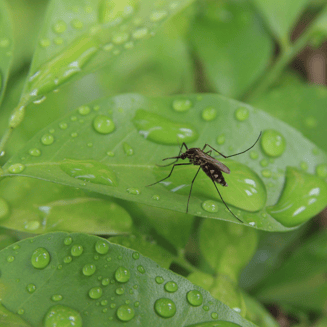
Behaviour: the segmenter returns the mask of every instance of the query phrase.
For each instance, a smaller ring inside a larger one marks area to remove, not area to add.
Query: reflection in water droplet
[[[245,107],[242,107],[238,108],[235,112],[235,118],[239,121],[244,121],[248,119],[249,115],[249,109]]]
[[[69,307],[61,305],[58,305],[51,307],[47,313],[46,314],[44,320],[44,327],[52,327],[56,326],[60,327],[67,326],[82,327],[82,319],[79,313],[75,310]]]
[[[213,107],[208,107],[203,110],[201,115],[203,120],[208,121],[206,122],[212,121],[216,118],[217,114],[217,112],[215,108]]]
[[[175,101],[174,99],[172,106],[175,111],[179,112],[183,112],[187,111],[191,108],[193,104],[192,103],[189,99],[176,99]]]
[[[95,249],[97,253],[101,254],[105,254],[108,253],[109,249],[109,245],[107,241],[103,240],[98,240],[95,245]]]
[[[122,305],[117,309],[117,316],[119,320],[124,321],[129,321],[134,318],[135,313],[133,308],[126,304]]]
[[[154,308],[155,312],[160,316],[165,318],[169,318],[175,315],[176,311],[176,306],[174,302],[170,299],[166,298],[161,298],[155,301]]]
[[[273,157],[277,157],[281,156],[284,152],[286,147],[286,143],[285,139],[282,134],[277,131],[271,129],[269,130],[264,131],[261,137],[261,146],[265,153],[270,156]]]
[[[278,221],[287,227],[294,227],[304,222],[318,214],[326,206],[327,200],[327,184],[317,176],[309,174],[292,167],[287,167],[284,189],[277,203],[273,206],[267,207],[267,212],[273,216]]]
[[[33,284],[28,284],[26,288],[29,293],[34,293],[36,289],[36,286]]]
[[[203,302],[203,298],[202,294],[198,291],[196,290],[192,290],[187,293],[187,301],[193,306],[200,306]]]
[[[215,201],[211,200],[207,200],[202,203],[202,207],[205,211],[210,212],[218,212],[218,205]]]
[[[178,140],[181,142],[190,142],[194,141],[198,138],[198,134],[193,126],[187,123],[174,122],[157,114],[146,111],[142,109],[138,109],[135,116],[133,119],[133,123],[138,130],[141,135],[142,135],[147,139],[156,143],[168,145],[178,145]]]
[[[20,163],[15,163],[17,164],[12,164],[14,165],[9,166],[8,171],[11,173],[16,174],[20,173],[25,170],[25,165],[24,165]]]
[[[50,261],[50,255],[48,251],[44,248],[37,248],[33,253],[31,259],[32,266],[38,269],[43,269],[47,267]]]
[[[93,121],[93,126],[96,131],[101,134],[107,134],[112,133],[115,129],[115,124],[110,117],[109,117],[105,115],[98,115],[100,116],[96,116]]]

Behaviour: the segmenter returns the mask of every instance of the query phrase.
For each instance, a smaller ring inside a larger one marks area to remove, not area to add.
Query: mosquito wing
[[[220,169],[221,171],[225,173],[230,174],[230,169],[222,163],[209,155],[206,154],[206,160],[212,164],[213,165]]]

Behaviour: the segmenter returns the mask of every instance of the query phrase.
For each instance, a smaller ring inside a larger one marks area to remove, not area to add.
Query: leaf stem
[[[294,44],[289,47],[283,49],[280,56],[270,68],[264,77],[250,93],[245,96],[244,101],[250,103],[257,98],[267,91],[267,89],[273,85],[280,76],[284,69],[293,59],[307,44],[309,40],[312,35],[312,31],[310,28],[302,34],[295,42]]]

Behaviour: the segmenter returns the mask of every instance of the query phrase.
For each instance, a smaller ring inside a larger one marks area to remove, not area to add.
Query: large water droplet
[[[95,245],[95,249],[97,253],[101,254],[105,254],[108,253],[109,249],[109,245],[107,241],[103,240],[98,240]]]
[[[174,122],[157,114],[145,111],[146,110],[138,109],[133,120],[134,125],[138,129],[139,133],[147,139],[156,143],[168,145],[178,145],[178,139],[182,142],[191,142],[195,141],[198,137],[198,133],[193,126],[187,123],[182,123]]]
[[[126,304],[122,305],[117,309],[117,316],[119,320],[124,321],[129,321],[134,317],[135,313],[133,308]]]
[[[110,170],[107,166],[99,162],[91,160],[86,161],[78,160],[67,159],[61,162],[60,167],[65,173],[72,177],[80,180],[97,184],[112,186],[117,186],[117,182],[115,173]]]
[[[218,212],[218,205],[215,201],[211,200],[207,200],[202,203],[202,207],[205,211],[210,212]]]
[[[31,259],[32,266],[38,269],[43,269],[48,266],[48,265],[50,261],[50,255],[48,251],[44,248],[37,248],[33,253]]]
[[[25,168],[25,165],[20,163],[16,163],[16,164],[11,165],[8,169],[9,172],[15,174],[21,173]]]
[[[7,217],[9,213],[10,209],[8,204],[6,200],[1,197],[0,198],[0,220],[1,220]]]
[[[165,318],[169,318],[175,315],[176,311],[176,306],[174,302],[170,299],[166,298],[161,298],[155,301],[154,308],[155,312],[160,316]]]
[[[165,290],[168,292],[173,293],[177,291],[178,290],[178,286],[175,282],[171,281],[167,282],[164,286]]]
[[[84,250],[82,245],[75,244],[77,245],[73,245],[71,249],[71,255],[75,257],[76,257],[80,256],[83,252]]]
[[[193,290],[188,292],[186,298],[187,296],[187,301],[193,306],[200,306],[203,302],[203,298],[202,294],[198,291],[197,290]]]
[[[93,264],[88,264],[84,265],[84,266],[82,270],[84,275],[86,276],[90,276],[94,274],[96,270],[96,266]]]
[[[284,152],[286,147],[286,143],[285,139],[282,134],[277,131],[271,129],[269,130],[264,131],[261,137],[261,144],[262,148],[266,154],[272,157],[277,157],[281,156]]]
[[[41,143],[44,145],[49,145],[53,144],[54,140],[54,139],[53,135],[49,134],[44,134],[41,138]]]
[[[235,112],[235,118],[239,121],[243,121],[247,120],[249,116],[249,112],[248,108],[244,107],[242,107],[238,108]]]
[[[115,278],[118,282],[123,283],[125,283],[129,281],[130,277],[130,272],[127,268],[120,266],[120,268],[119,266],[115,272]]]
[[[107,134],[112,133],[115,129],[115,125],[111,118],[109,116],[103,115],[99,115],[95,117],[93,121],[93,126],[96,131],[101,134]]]
[[[89,297],[93,299],[97,299],[101,297],[103,292],[102,289],[103,288],[98,287],[94,287],[89,290]]]
[[[61,305],[58,305],[51,307],[47,313],[46,314],[44,320],[44,327],[55,327],[53,326],[62,327],[67,327],[71,326],[78,327],[82,327],[82,319],[79,313],[75,310],[66,306]]]
[[[304,222],[313,217],[326,207],[327,199],[327,183],[318,177],[298,170],[292,167],[287,167],[284,188],[278,202],[273,206],[267,207],[267,212],[273,216],[277,220],[285,226],[290,227],[296,226]]]
[[[201,115],[203,120],[208,121],[206,122],[213,121],[217,116],[217,110],[213,107],[209,106],[211,107],[208,107],[203,110]]]
[[[66,23],[62,20],[60,20],[56,22],[53,26],[53,31],[58,34],[64,33],[65,32],[67,27]]]

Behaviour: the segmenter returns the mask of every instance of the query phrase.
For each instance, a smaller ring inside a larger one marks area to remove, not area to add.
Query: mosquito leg
[[[226,158],[228,157],[224,155],[218,151],[208,144],[205,144],[202,150],[203,152],[207,146],[209,147],[216,152],[225,158]]]
[[[190,191],[189,193],[188,200],[187,204],[186,213],[188,213],[188,210],[189,202],[192,190],[193,184],[201,168],[201,166],[200,166],[195,176],[192,181]]]
[[[151,186],[161,182],[165,180],[170,177],[173,171],[176,166],[186,165],[190,165],[192,163],[182,163],[178,164],[174,164],[168,176],[164,178],[163,179],[156,182],[152,184],[146,186]]]
[[[223,199],[217,186],[214,181],[215,180],[212,180],[215,187],[222,201],[231,214],[239,221],[242,223],[245,223],[237,217],[230,209]]]

